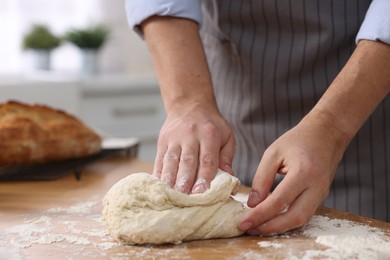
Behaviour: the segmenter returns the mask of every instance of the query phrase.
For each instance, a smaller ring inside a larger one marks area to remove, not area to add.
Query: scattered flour
[[[105,226],[102,221],[101,210],[101,198],[95,198],[91,201],[85,202],[70,206],[69,208],[52,208],[47,210],[38,216],[31,214],[22,215],[20,224],[0,230],[0,259],[11,259],[16,260],[28,258],[29,249],[37,246],[48,245],[59,248],[65,252],[72,252],[68,259],[96,259],[100,259],[108,257],[111,259],[124,259],[161,258],[165,259],[169,255],[169,259],[192,259],[188,253],[186,245],[182,245],[171,248],[138,247],[136,248],[129,247],[125,253],[117,248],[122,249],[124,246],[114,242],[107,232]],[[49,251],[41,257],[44,258],[52,258]]]
[[[0,259],[10,259],[17,260],[22,259],[22,258],[18,249],[16,248],[8,248],[4,245],[2,244],[0,244]]]
[[[101,199],[94,199],[96,200],[80,203],[67,208],[53,208],[49,209],[41,216],[25,215],[22,223],[0,231],[0,259],[23,259],[22,255],[20,250],[28,248],[34,245],[49,245],[59,243],[70,245],[78,246],[72,248],[72,254],[95,257],[107,254],[103,251],[113,248],[118,247],[117,243],[113,242],[107,233],[102,222],[99,206],[97,211],[96,206],[101,204]],[[84,251],[85,246],[93,247],[98,249],[95,255]],[[81,225],[82,222],[93,223],[93,227],[86,227]]]
[[[305,259],[321,258],[334,259],[346,258],[363,259],[390,259],[390,234],[385,234],[383,230],[354,222],[338,219],[333,219],[323,216],[314,216],[307,225],[303,228],[303,235],[314,238],[317,243],[327,247],[325,250],[308,250],[305,255]]]
[[[100,204],[102,199],[96,198],[94,200],[77,204],[67,208],[52,208],[38,216],[26,215],[19,225],[0,230],[0,259],[24,259],[24,250],[36,245],[50,245],[57,246],[66,250],[71,250],[74,257],[100,258],[108,256],[108,250],[111,250],[110,259],[127,259],[131,258],[138,259],[153,256],[164,258],[175,256],[179,259],[185,259],[190,258],[185,244],[180,245],[173,248],[162,248],[144,247],[139,250],[130,249],[125,253],[116,249],[122,247],[108,235],[102,222]],[[390,234],[376,228],[350,221],[338,219],[332,219],[322,216],[314,216],[311,220],[303,229],[279,237],[283,239],[293,238],[297,233],[314,239],[320,245],[325,249],[310,249],[303,252],[299,257],[292,253],[287,258],[292,260],[297,259],[390,259]],[[263,241],[257,243],[259,247],[266,248],[270,250],[288,250],[283,243]],[[263,255],[259,250],[246,250],[240,259],[265,259],[268,255]],[[239,193],[234,198],[239,201],[246,202],[247,196]],[[232,240],[227,242],[228,247],[233,247],[236,243]],[[89,223],[87,227],[82,223]]]
[[[90,201],[92,202],[86,202],[75,205],[68,208],[62,208],[60,207],[56,208],[52,208],[47,211],[47,212],[52,213],[59,213],[64,212],[68,214],[81,215],[86,215],[91,213],[91,208],[97,203],[94,201]]]
[[[266,241],[264,241],[256,243],[261,247],[267,248],[268,247],[279,248],[283,247],[283,244],[279,243]]]

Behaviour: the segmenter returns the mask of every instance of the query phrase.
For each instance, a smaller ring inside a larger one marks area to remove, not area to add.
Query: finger
[[[278,215],[274,218],[268,221],[253,229],[247,231],[247,233],[251,235],[274,235],[283,233],[287,231],[295,229],[301,227],[308,222],[311,216],[313,216],[318,207],[322,202],[320,194],[318,194],[310,190],[305,190],[293,203],[288,209],[287,211]]]
[[[220,143],[216,143],[216,140],[220,140],[216,128],[212,125],[208,125],[204,130],[200,145],[199,152],[199,156],[197,177],[196,181],[192,189],[192,193],[201,193],[205,191],[209,188],[211,180],[215,177],[219,163],[219,159]]]
[[[161,180],[171,187],[172,189],[176,181],[176,177],[178,169],[179,159],[179,158],[181,151],[180,146],[176,145],[176,146],[168,148],[166,152],[163,157],[163,166],[161,176]]]
[[[232,163],[236,147],[236,145],[233,134],[229,137],[229,138],[225,145],[222,148],[220,152],[219,164],[219,168],[224,171],[230,173],[228,174],[234,175],[233,172],[232,167]]]
[[[240,230],[244,231],[258,226],[273,218],[278,215],[282,212],[286,210],[300,195],[305,189],[306,183],[301,181],[296,178],[290,177],[290,179],[288,174],[285,178],[267,198],[263,202],[259,204],[244,216],[240,222],[239,226]],[[292,176],[293,174],[289,175]]]
[[[178,171],[175,187],[175,189],[183,193],[188,194],[191,190],[195,181],[198,163],[199,144],[193,144],[186,145],[182,148],[182,152],[180,158],[179,166]]]
[[[153,175],[158,178],[161,178],[161,176],[163,165],[163,159],[165,152],[159,151],[158,151],[156,155],[155,161],[154,162]]]
[[[162,171],[163,167],[163,161],[165,152],[166,154],[167,149],[167,145],[165,144],[161,144],[161,142],[159,139],[158,146],[156,156],[154,163],[153,171],[153,175],[157,177],[157,178],[161,178]]]
[[[266,150],[260,162],[256,173],[252,183],[252,189],[249,195],[247,203],[249,207],[255,207],[267,197],[270,191],[275,178],[276,174],[282,163],[281,159],[277,158],[280,157],[274,151]]]

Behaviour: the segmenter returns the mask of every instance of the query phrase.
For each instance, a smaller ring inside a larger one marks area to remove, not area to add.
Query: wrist
[[[197,114],[205,114],[203,115],[212,114],[220,114],[216,104],[215,99],[207,98],[200,99],[194,98],[184,98],[165,105],[166,113],[168,117],[173,116],[178,117],[182,117],[187,115],[196,113]]]
[[[179,113],[184,110],[193,109],[197,108],[198,109],[205,108],[214,110],[218,110],[212,86],[210,82],[199,80],[189,80],[189,77],[183,79],[180,75],[176,80],[165,81],[164,78],[160,79],[160,87],[165,109],[167,113],[175,112]],[[173,77],[176,75],[170,75]]]
[[[347,63],[312,110],[306,117],[308,122],[315,122],[327,130],[341,147],[346,147],[376,107],[389,92],[390,76],[387,70],[390,65],[390,46],[379,42],[367,41],[362,40]]]
[[[336,115],[329,111],[320,109],[314,107],[310,113],[303,118],[300,124],[307,128],[311,129],[322,140],[325,145],[330,146],[333,151],[334,156],[338,157],[340,161],[343,155],[343,154],[354,135],[342,127],[342,124],[338,123],[339,119]]]

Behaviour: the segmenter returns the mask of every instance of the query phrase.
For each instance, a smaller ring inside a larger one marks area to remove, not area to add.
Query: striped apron
[[[244,184],[250,185],[265,149],[280,136],[298,123],[313,107],[342,68],[355,48],[355,38],[371,1],[367,0],[319,0],[315,1],[295,0],[206,0],[202,2],[203,18],[201,33],[211,71],[217,102],[221,112],[234,129],[237,145],[233,168],[236,174]],[[388,96],[379,106],[350,144],[338,168],[328,199],[324,202],[324,206],[330,207],[374,218],[390,221],[390,100]]]

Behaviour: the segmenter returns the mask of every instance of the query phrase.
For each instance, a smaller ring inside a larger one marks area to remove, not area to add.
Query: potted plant
[[[66,33],[64,39],[80,48],[82,55],[82,63],[83,73],[87,75],[95,74],[97,70],[97,58],[98,52],[104,44],[108,38],[109,32],[108,28],[103,25],[95,25],[85,28],[77,29],[75,28],[71,29]]]
[[[25,35],[23,39],[23,48],[27,50],[32,50],[34,54],[35,58],[35,68],[45,70],[50,70],[50,61],[51,51],[61,45],[61,39],[52,33],[49,28],[43,25],[34,25]]]

